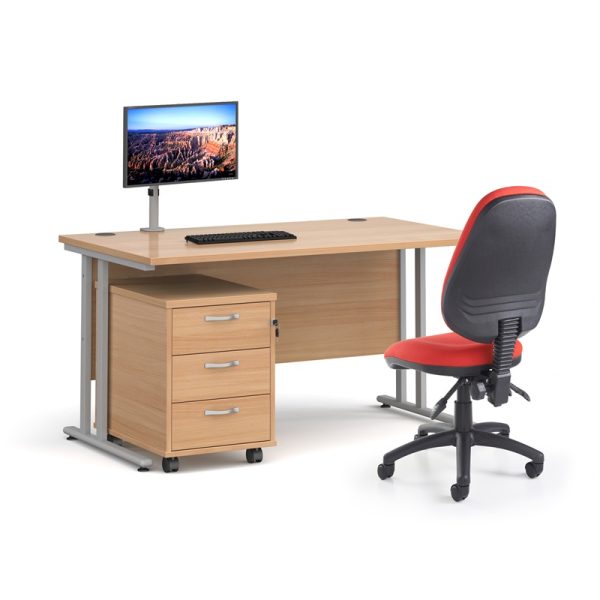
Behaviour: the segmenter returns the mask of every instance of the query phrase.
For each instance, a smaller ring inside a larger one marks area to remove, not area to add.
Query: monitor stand
[[[158,225],[159,219],[159,185],[153,185],[148,188],[149,204],[149,226],[140,229],[140,231],[147,232],[162,232],[165,230]]]

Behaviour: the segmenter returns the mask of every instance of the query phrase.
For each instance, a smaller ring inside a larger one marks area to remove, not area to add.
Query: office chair
[[[445,278],[442,295],[442,311],[445,322],[453,332],[399,341],[390,346],[384,354],[387,365],[394,369],[412,369],[438,375],[455,377],[457,381],[448,392],[434,407],[431,418],[435,419],[445,408],[450,397],[457,391],[453,425],[439,422],[421,425],[414,440],[385,454],[378,468],[378,476],[383,480],[392,477],[397,459],[426,449],[448,446],[456,446],[457,481],[451,488],[452,499],[459,502],[469,495],[471,446],[489,446],[514,452],[531,459],[525,466],[526,474],[533,479],[543,472],[544,455],[539,451],[510,438],[509,425],[497,422],[473,423],[471,400],[486,399],[496,407],[505,404],[513,391],[528,400],[530,396],[511,382],[511,369],[521,362],[522,343],[517,339],[537,326],[544,306],[545,288],[553,253],[556,217],[553,203],[540,190],[529,187],[508,187],[491,192],[478,203],[469,218],[456,247]]]

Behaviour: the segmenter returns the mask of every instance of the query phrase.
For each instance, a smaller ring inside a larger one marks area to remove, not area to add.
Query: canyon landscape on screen
[[[128,131],[128,185],[140,185],[204,179],[229,178],[236,178],[236,127],[231,125],[207,127],[181,131]]]
[[[126,109],[126,186],[147,185],[216,179],[229,179],[237,177],[237,103],[179,105],[148,107],[134,107]]]

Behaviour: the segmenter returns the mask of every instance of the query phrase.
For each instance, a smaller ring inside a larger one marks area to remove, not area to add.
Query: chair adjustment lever
[[[447,405],[448,399],[453,395],[460,385],[464,382],[464,378],[460,378],[452,387],[446,394],[446,395],[435,404],[431,416],[431,420],[435,420],[445,409]]]
[[[445,409],[447,405],[447,398],[446,399],[445,397],[441,399],[434,405],[433,410],[431,416],[431,420],[435,420]]]
[[[473,400],[480,400],[484,399],[487,393],[487,389],[485,381],[478,380],[480,381],[473,381],[470,385],[470,394]]]
[[[526,392],[520,388],[515,385],[511,383],[510,385],[510,389],[519,395],[521,395],[526,401],[530,402],[532,400],[531,399],[527,392]]]

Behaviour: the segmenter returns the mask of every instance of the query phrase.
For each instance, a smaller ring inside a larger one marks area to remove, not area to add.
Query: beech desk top
[[[302,256],[392,250],[456,245],[461,232],[458,230],[383,217],[373,217],[363,221],[350,221],[346,219],[262,224],[251,224],[195,228],[173,229],[152,233],[136,231],[119,232],[112,236],[100,236],[93,234],[59,235],[59,242],[73,247],[152,266]],[[191,234],[248,231],[284,230],[296,235],[298,239],[258,242],[199,245],[185,242],[184,237]]]

